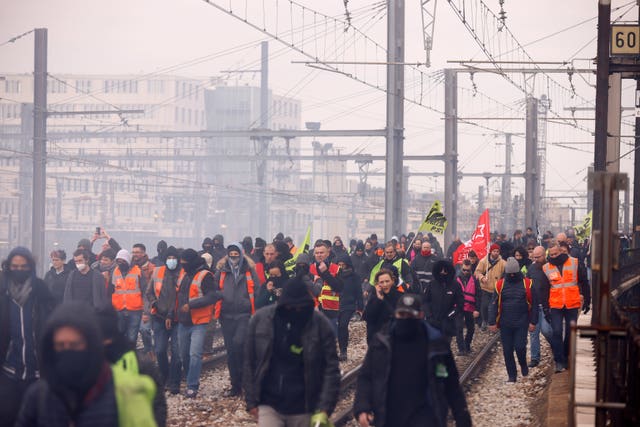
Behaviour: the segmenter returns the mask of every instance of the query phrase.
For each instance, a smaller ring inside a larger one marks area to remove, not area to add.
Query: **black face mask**
[[[519,275],[518,273],[511,273],[507,274],[507,279],[511,280],[512,281],[517,279]]]
[[[395,319],[395,336],[402,340],[407,341],[415,338],[419,330],[421,322],[420,319],[409,318],[405,319]]]
[[[550,263],[555,266],[558,267],[562,265],[566,262],[568,258],[568,254],[560,254],[554,258],[550,257],[548,259],[549,263]]]
[[[87,350],[79,351],[64,350],[56,353],[55,369],[57,378],[61,385],[68,389],[80,392],[85,392],[88,386],[79,379],[86,377],[86,372],[89,368],[90,362],[90,355]]]
[[[299,327],[304,325],[308,322],[312,315],[314,310],[314,306],[311,302],[310,304],[301,308],[293,308],[285,306],[279,307],[279,312],[283,319],[288,323],[295,327],[295,326]]]
[[[130,267],[128,263],[124,262],[119,262],[117,263],[119,270],[120,268],[121,273],[126,274],[129,270]]]
[[[31,271],[19,270],[10,270],[10,275],[11,279],[17,283],[21,284],[25,283],[27,279],[31,276]]]

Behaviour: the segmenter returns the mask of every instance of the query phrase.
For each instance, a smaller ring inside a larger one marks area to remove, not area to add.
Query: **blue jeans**
[[[553,330],[553,334],[551,344],[555,363],[561,367],[567,367],[570,335],[570,322],[577,322],[578,314],[578,308],[572,309],[563,308],[561,309],[550,309],[551,321],[551,325]]]
[[[125,309],[117,312],[118,320],[118,328],[133,344],[137,344],[137,338],[141,323],[142,311],[130,311]]]
[[[198,391],[199,387],[199,379],[202,367],[202,358],[204,341],[207,325],[205,324],[188,326],[188,325],[179,324],[178,328],[178,332],[181,360],[187,371],[186,384],[188,389]]]
[[[533,332],[529,332],[531,360],[540,361],[540,332],[550,344],[551,343],[552,337],[553,332],[551,326],[544,317],[544,314],[542,306],[539,306],[539,311],[538,322]]]
[[[154,334],[155,342],[154,349],[163,383],[171,390],[179,390],[181,376],[182,366],[180,358],[180,349],[178,341],[178,324],[173,324],[171,329],[167,331],[164,319],[153,316],[151,322]],[[167,352],[170,339],[171,345],[171,360],[169,361]]]

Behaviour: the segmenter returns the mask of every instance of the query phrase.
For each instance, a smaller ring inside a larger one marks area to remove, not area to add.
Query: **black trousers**
[[[491,304],[493,297],[493,293],[482,290],[481,292],[480,311],[480,315],[482,324],[486,324],[489,323],[489,318],[488,320],[489,312],[489,307]]]
[[[24,394],[29,385],[35,381],[27,381],[12,379],[7,376],[2,372],[0,372],[0,427],[13,427],[19,411]]]
[[[527,341],[528,327],[526,324],[525,326],[516,328],[500,326],[500,333],[503,349],[503,354],[508,375],[510,379],[516,379],[517,375],[517,369],[514,356],[514,349],[523,375],[527,375],[528,371],[526,356],[526,347]]]
[[[221,318],[221,324],[225,346],[227,353],[227,361],[231,385],[232,389],[241,390],[242,386],[243,365],[244,353],[244,347],[248,330],[248,326],[250,315],[242,316],[228,318]]]
[[[346,353],[348,347],[349,339],[349,322],[355,311],[354,308],[350,310],[340,310],[338,317],[338,340],[339,348],[341,353]]]
[[[470,351],[470,346],[474,335],[475,327],[475,320],[473,316],[473,312],[464,311],[462,314],[457,317],[456,322],[457,330],[456,339],[458,350],[459,352],[466,351]],[[465,326],[467,331],[465,336],[464,334],[464,330]]]

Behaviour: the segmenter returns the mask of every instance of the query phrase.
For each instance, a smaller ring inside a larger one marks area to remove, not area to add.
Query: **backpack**
[[[495,287],[496,291],[498,295],[498,302],[497,300],[498,310],[496,320],[496,325],[499,326],[499,322],[501,314],[501,308],[502,304],[501,295],[504,283],[504,279],[499,279]],[[526,297],[528,307],[529,315],[531,311],[532,301],[532,292],[531,294],[532,279],[524,277],[523,280],[523,286],[525,287]]]
[[[119,427],[157,427],[153,409],[153,402],[157,391],[155,383],[151,377],[139,373],[137,357],[134,351],[129,351],[122,356],[117,362],[112,365],[112,369],[118,413]]]

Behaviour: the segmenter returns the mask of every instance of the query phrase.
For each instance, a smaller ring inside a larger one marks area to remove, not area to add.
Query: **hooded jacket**
[[[429,426],[445,427],[447,423],[447,414],[450,406],[457,427],[471,427],[471,419],[468,411],[464,394],[459,384],[458,372],[448,344],[440,332],[423,321],[422,326],[426,336],[428,353],[419,356],[426,358],[428,377],[428,393],[426,397],[434,422]],[[389,333],[377,333],[369,345],[358,379],[353,411],[355,417],[362,413],[374,413],[375,427],[384,427],[388,424],[386,420],[389,377],[394,346],[393,329],[393,324]],[[391,390],[391,392],[400,392],[400,390]]]
[[[303,352],[304,370],[305,409],[308,414],[317,411],[325,411],[330,415],[336,406],[340,383],[340,373],[337,355],[335,334],[329,320],[322,314],[314,310],[311,318],[303,329],[301,340]],[[248,411],[261,404],[262,386],[263,381],[269,370],[273,352],[274,328],[274,319],[279,305],[273,305],[259,309],[250,321],[245,346],[243,388],[245,392],[245,399]]]
[[[110,367],[104,357],[102,337],[95,314],[92,309],[84,304],[75,302],[61,305],[51,316],[46,326],[41,342],[40,358],[41,362],[41,379],[30,387],[25,395],[16,426],[60,427],[72,425],[79,427],[109,427],[118,425],[118,413],[113,380]],[[79,331],[86,341],[89,356],[86,368],[76,381],[83,386],[78,391],[74,391],[62,385],[56,365],[58,356],[53,347],[53,336],[55,331],[64,326],[69,326]]]
[[[363,295],[360,277],[354,272],[353,266],[349,254],[343,253],[338,256],[336,262],[344,262],[349,268],[346,270],[341,269],[338,274],[338,277],[343,281],[343,288],[340,294],[340,304],[339,311],[363,311]]]
[[[527,296],[524,284],[524,278],[521,272],[513,274],[505,274],[504,282],[502,286],[501,297],[500,321],[499,319],[500,327],[521,328],[527,328],[529,324],[537,324],[539,311],[534,308],[538,306],[537,295],[532,286],[531,297],[532,298],[531,307],[528,306]],[[495,325],[498,312],[498,295],[497,290],[494,293],[491,305],[489,306],[488,325]]]
[[[427,289],[424,300],[424,309],[427,321],[440,330],[447,336],[452,337],[456,335],[456,316],[463,312],[464,299],[461,288],[455,280],[455,269],[450,261],[442,260],[437,262],[433,266],[433,280],[431,284]],[[446,275],[442,276],[440,273],[444,268]]]
[[[17,255],[24,257],[35,272],[35,261],[29,250],[20,246],[11,251],[3,267],[4,271],[0,271],[0,367],[6,375],[16,378],[22,377],[22,370],[27,363],[27,375],[29,379],[33,378],[37,369],[36,352],[36,347],[39,340],[44,331],[46,321],[55,306],[55,302],[45,283],[33,274],[31,278],[32,291],[30,297],[21,309],[8,294],[9,278],[7,273],[11,259]],[[22,352],[22,345],[14,338],[20,338],[31,351]],[[16,369],[20,371],[12,374],[7,371]]]
[[[251,315],[252,311],[251,301],[248,292],[247,273],[249,273],[254,283],[254,301],[258,294],[260,283],[253,260],[241,253],[237,278],[234,274],[226,256],[221,259],[216,266],[217,270],[215,274],[215,290],[222,295],[222,300],[220,314],[222,318],[230,318]],[[224,284],[219,283],[224,272]]]
[[[185,313],[180,310],[181,306],[188,305],[190,309],[202,308],[214,304],[220,299],[220,295],[215,286],[214,279],[212,274],[206,274],[202,281],[201,287],[203,295],[202,297],[190,300],[189,296],[191,284],[196,274],[201,271],[207,269],[205,260],[201,257],[192,249],[187,249],[181,254],[181,259],[184,259],[186,252],[190,253],[187,266],[184,267],[185,271],[185,275],[179,285],[178,293],[177,297],[178,301],[178,320],[180,324],[191,326],[193,323],[190,311]]]
[[[217,265],[220,260],[226,256],[226,251],[224,243],[224,237],[220,234],[218,234],[213,237],[212,244],[216,240],[220,243],[217,245],[214,244],[212,251],[213,261],[213,265]]]
[[[379,299],[373,287],[362,317],[366,321],[367,333],[367,342],[371,341],[375,334],[385,329],[390,323],[393,318],[397,302],[402,294],[398,291],[396,286],[392,286],[388,294],[384,294],[383,299]]]

